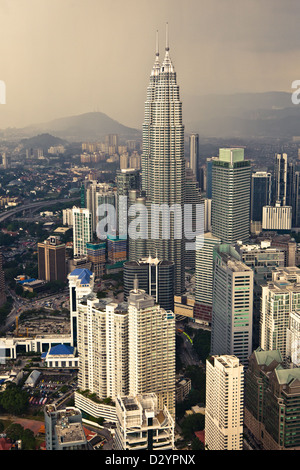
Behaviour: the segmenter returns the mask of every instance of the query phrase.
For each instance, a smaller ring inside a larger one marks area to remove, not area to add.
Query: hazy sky
[[[141,128],[149,74],[155,57],[155,35],[158,28],[161,57],[164,53],[165,33],[165,23],[169,23],[170,54],[176,70],[181,96],[214,93],[228,93],[250,91],[291,91],[292,80],[300,79],[300,0],[0,0],[0,79],[6,83],[6,105],[0,105],[0,127],[19,126],[46,121],[56,118],[93,111],[101,111],[125,125]]]

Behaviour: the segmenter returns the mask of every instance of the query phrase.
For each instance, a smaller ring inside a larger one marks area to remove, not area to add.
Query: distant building
[[[262,228],[263,206],[271,205],[272,197],[272,177],[271,173],[265,172],[256,172],[252,173],[251,180],[251,213],[250,217],[251,225],[251,232],[257,233],[261,232]]]
[[[2,265],[3,263],[3,258],[2,251],[0,248],[0,306],[1,306],[6,302],[5,285],[5,278],[3,269]]]
[[[278,232],[283,231],[290,231],[292,227],[292,206],[282,206],[278,204],[274,206],[264,206],[263,209],[262,226],[262,230],[273,230]]]
[[[174,263],[170,261],[160,260],[149,256],[148,258],[143,258],[137,261],[131,261],[125,262],[123,266],[124,300],[127,300],[131,291],[134,287],[134,282],[136,278],[138,281],[139,287],[154,298],[156,303],[160,305],[164,309],[173,311],[174,305]]]
[[[92,241],[93,236],[92,225],[92,214],[89,209],[73,207],[73,251],[75,256],[87,255],[87,248],[86,244]]]
[[[99,243],[87,243],[87,257],[89,262],[91,262],[91,271],[95,274],[95,278],[100,279],[105,273],[106,251],[106,241]]]
[[[49,236],[44,242],[38,243],[38,273],[39,279],[49,282],[57,281],[66,282],[66,248],[65,244],[60,242],[60,237],[56,236]]]
[[[212,234],[221,239],[222,243],[234,243],[240,240],[244,242],[248,240],[250,228],[250,193],[251,171],[250,162],[244,159],[244,148],[224,148],[219,150],[219,158],[212,161]]]

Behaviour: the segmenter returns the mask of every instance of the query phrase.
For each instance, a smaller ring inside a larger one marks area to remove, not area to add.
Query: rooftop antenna
[[[165,50],[168,51],[169,51],[169,34],[168,21],[166,24],[166,45]]]
[[[158,33],[158,29],[156,32],[156,57],[159,57],[159,42]]]

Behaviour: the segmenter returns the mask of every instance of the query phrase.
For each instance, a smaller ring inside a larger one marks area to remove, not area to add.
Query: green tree
[[[4,410],[6,412],[10,414],[21,415],[27,410],[28,406],[28,393],[16,385],[12,383],[0,394],[0,403]]]

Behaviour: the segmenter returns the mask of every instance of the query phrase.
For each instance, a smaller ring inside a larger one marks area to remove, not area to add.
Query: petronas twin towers
[[[176,74],[169,53],[168,28],[167,25],[165,53],[162,63],[160,63],[157,38],[155,62],[151,72],[145,105],[145,117],[143,127],[142,182],[142,189],[146,197],[147,207],[164,207],[169,211],[170,223],[168,229],[168,236],[166,236],[165,220],[162,211],[156,219],[151,218],[148,226],[149,232],[158,234],[154,238],[149,236],[146,245],[147,254],[175,262],[175,294],[181,294],[184,290],[184,257],[185,249],[183,231],[183,208],[185,200],[185,170],[184,147],[184,127],[182,123],[182,105],[179,95],[179,87],[176,81]],[[176,212],[176,207],[182,208],[181,213]]]

